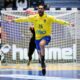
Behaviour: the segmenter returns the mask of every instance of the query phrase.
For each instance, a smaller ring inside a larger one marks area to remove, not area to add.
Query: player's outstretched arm
[[[21,23],[25,22],[29,22],[33,23],[35,18],[35,16],[33,15],[29,15],[31,16],[23,17],[11,20],[14,22]]]
[[[69,25],[71,24],[67,21],[66,21],[59,19],[55,19],[55,22],[59,24],[67,26],[68,25]]]
[[[23,22],[27,22],[27,17],[20,17],[22,18],[13,19],[12,22],[23,23]]]
[[[17,22],[28,22],[32,20],[30,18],[32,17],[23,17],[21,18],[15,19],[12,21]],[[30,15],[35,15],[37,13],[32,10],[28,9],[24,12]]]
[[[59,19],[55,19],[55,22],[62,25],[66,26],[70,26],[74,27],[74,24],[64,20]]]

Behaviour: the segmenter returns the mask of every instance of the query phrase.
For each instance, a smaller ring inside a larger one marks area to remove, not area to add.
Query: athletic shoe
[[[44,62],[41,63],[42,71],[43,77],[46,73],[46,67],[45,62],[43,63]]]
[[[45,76],[46,74],[46,68],[42,68],[42,75]]]

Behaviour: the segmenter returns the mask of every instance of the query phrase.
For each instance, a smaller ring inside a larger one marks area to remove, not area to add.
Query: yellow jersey
[[[16,22],[30,22],[34,24],[35,33],[35,37],[37,41],[38,40],[45,36],[50,36],[52,31],[52,24],[55,23],[61,24],[64,25],[69,25],[69,22],[59,19],[58,19],[53,16],[45,14],[41,17],[40,18],[39,14],[34,14],[36,15],[32,15],[25,17],[20,18],[13,20]]]

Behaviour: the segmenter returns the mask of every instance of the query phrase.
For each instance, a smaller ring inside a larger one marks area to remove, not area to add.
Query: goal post
[[[80,49],[79,51],[80,47],[79,48],[80,44],[80,37],[79,32],[80,28],[79,24],[80,26],[80,22],[79,18],[80,20],[79,14],[80,16],[80,12],[76,11],[72,11],[72,10],[70,11],[46,11],[46,13],[54,16],[57,18],[62,19],[66,21],[68,21],[72,23],[74,23],[75,26],[74,27],[68,26],[63,26],[59,24],[56,24],[56,23],[52,25],[52,28],[51,41],[47,47],[46,45],[45,52],[45,58],[48,63],[48,61],[53,62],[60,63],[64,62],[68,63],[69,62],[76,62],[78,59],[78,63],[80,60],[78,58],[80,55]],[[13,18],[15,18],[27,16],[29,15],[27,14],[23,11],[19,12],[21,11],[2,11],[1,14],[1,25],[2,31],[1,36],[3,37],[1,37],[2,48],[0,49],[4,49],[2,51],[6,58],[7,63],[26,63],[28,59],[28,52],[29,42],[32,34],[31,33],[29,30],[29,25],[30,27],[31,23],[19,23],[9,22],[7,21]],[[36,61],[38,60],[38,55],[36,49],[33,55],[33,59],[31,60]],[[6,51],[6,52],[4,51],[5,49]]]

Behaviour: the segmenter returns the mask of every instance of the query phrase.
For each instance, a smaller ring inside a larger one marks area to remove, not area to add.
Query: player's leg
[[[28,55],[29,61],[28,59],[28,64],[29,66],[32,59],[32,54],[33,54],[36,47],[35,40],[35,33],[34,26],[33,24],[30,28],[30,30],[32,34],[32,36],[30,40],[29,45]]]
[[[36,47],[35,43],[35,39],[33,35],[32,38],[30,39],[29,46],[28,55],[29,61],[28,59],[28,64],[29,66],[32,59],[32,56]]]
[[[45,59],[45,50],[46,40],[41,40],[40,45],[41,57],[41,61],[42,73],[44,76],[46,74],[46,70]]]
[[[41,39],[43,40],[41,40],[39,45],[40,45],[41,58],[41,62],[42,72],[44,76],[46,74],[46,70],[45,59],[45,45],[46,45],[50,42],[51,38],[50,36],[46,36]]]
[[[0,66],[1,64],[1,54],[0,56]]]
[[[0,66],[1,64],[1,49],[0,51]],[[0,50],[1,48],[1,43],[0,45]],[[0,37],[1,39],[1,34]]]
[[[45,45],[49,43],[51,39],[51,37],[49,36],[45,36],[47,37],[43,37],[43,38],[39,40],[35,40],[37,50],[41,61],[42,73],[44,76],[46,74],[46,70],[45,61]]]

